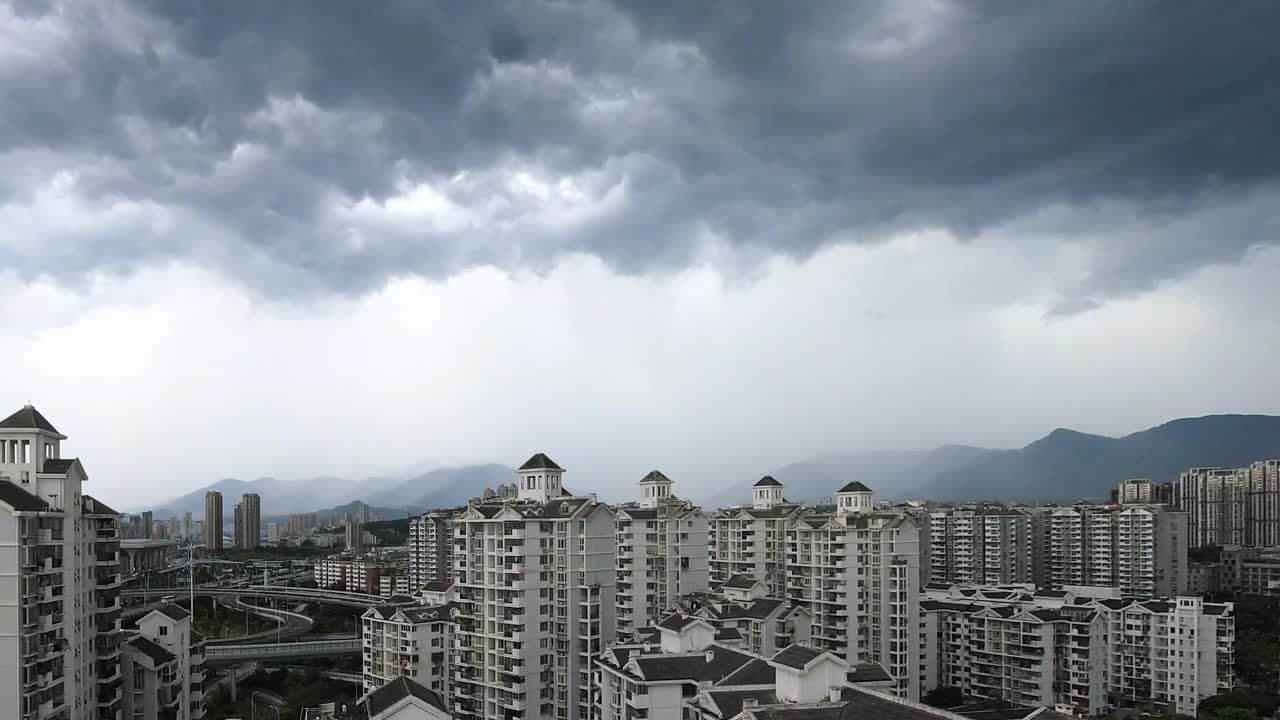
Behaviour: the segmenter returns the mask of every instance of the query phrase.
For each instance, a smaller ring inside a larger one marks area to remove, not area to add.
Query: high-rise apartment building
[[[207,491],[205,497],[204,519],[203,523],[205,547],[209,550],[222,550],[223,534],[223,511],[222,494],[217,491]]]
[[[1069,586],[1117,587],[1125,597],[1143,598],[1178,595],[1187,591],[1188,514],[1159,505],[1078,505],[1073,507],[1038,508],[1033,515],[1035,549],[1033,553],[1035,582],[1041,588],[1060,589]]]
[[[1249,467],[1232,469],[1210,468],[1194,468],[1182,474],[1174,487],[1174,501],[1178,508],[1189,513],[1191,547],[1210,545],[1257,548],[1280,546],[1280,460],[1253,462]]]
[[[345,545],[348,550],[359,550],[364,546],[363,527],[359,522],[349,520],[344,523],[344,535]]]
[[[144,511],[140,514],[142,531],[142,538],[151,539],[154,537],[154,516],[152,511]]]
[[[205,717],[204,682],[205,639],[192,628],[191,614],[175,604],[167,604],[142,616],[137,622],[137,631],[124,645],[122,666],[126,693],[127,720],[200,720]]]
[[[78,459],[61,457],[61,442],[67,439],[31,405],[0,421],[0,589],[0,647],[0,692],[6,717],[24,720],[95,718],[103,720],[119,718],[122,701],[120,667],[120,580],[116,558],[120,540],[117,513],[81,492],[88,475]]]
[[[795,520],[785,532],[787,598],[810,612],[811,643],[815,648],[832,652],[852,665],[876,663],[895,677],[894,693],[917,700],[921,691],[919,617],[921,527],[916,518],[903,512],[875,512],[871,489],[857,481],[846,484],[834,496],[836,507],[834,514],[809,514]]]
[[[711,584],[715,587],[737,574],[764,581],[767,596],[779,598],[786,597],[785,540],[786,529],[794,520],[810,511],[800,504],[788,502],[783,495],[784,485],[773,477],[767,476],[754,483],[751,507],[728,507],[712,513],[709,519],[709,567]]]
[[[1032,582],[1033,561],[1033,524],[1031,515],[1023,509],[980,506],[942,509],[930,513],[929,520],[931,567],[931,579],[936,582],[959,584],[999,584]]]
[[[244,542],[244,512],[242,503],[235,503],[233,510],[233,536],[232,534],[233,547],[240,549],[245,547]]]
[[[194,525],[191,511],[186,511],[183,516],[181,523],[181,537],[191,542],[194,537]]]
[[[589,716],[593,660],[615,637],[615,529],[613,509],[591,496],[574,496],[562,486],[563,469],[540,452],[519,467],[517,496],[491,497],[473,503],[455,519],[454,578],[458,594],[453,683],[453,709],[456,719],[500,720],[515,716],[561,720],[578,720]]]
[[[258,547],[261,543],[261,506],[259,494],[253,493],[248,493],[243,495],[239,506],[243,515],[242,520],[242,527],[238,536],[239,547],[251,549]]]
[[[411,518],[407,544],[409,553],[409,580],[412,591],[416,591],[428,583],[448,581],[452,576],[453,520],[454,511],[433,511]]]
[[[657,623],[682,595],[709,589],[708,544],[708,518],[699,508],[674,496],[672,492],[673,481],[656,469],[640,480],[641,500],[617,508],[616,523],[617,555],[617,628],[619,636]]]

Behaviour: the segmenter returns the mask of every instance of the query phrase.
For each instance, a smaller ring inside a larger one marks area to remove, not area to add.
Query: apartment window
[[[23,440],[21,443],[21,463],[30,463],[30,440]]]
[[[167,636],[168,634],[168,629],[170,629],[166,626],[160,626],[159,631],[160,636]]]

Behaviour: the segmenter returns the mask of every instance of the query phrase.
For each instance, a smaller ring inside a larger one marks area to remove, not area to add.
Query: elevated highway
[[[337,640],[299,641],[276,643],[266,643],[207,646],[206,664],[236,663],[263,660],[316,657],[328,657],[344,655],[360,655],[362,647],[359,637]]]
[[[376,595],[343,591],[281,586],[257,585],[251,585],[242,587],[196,587],[193,594],[202,597],[246,597],[277,598],[305,602],[320,602],[355,607],[368,607],[372,605],[386,603],[386,599]],[[183,589],[165,588],[163,589],[129,589],[122,592],[124,598],[160,599],[170,597],[178,598],[189,595],[190,591]]]

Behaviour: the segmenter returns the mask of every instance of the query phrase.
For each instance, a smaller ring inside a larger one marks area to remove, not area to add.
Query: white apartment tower
[[[66,439],[34,407],[27,406],[0,422],[0,593],[0,692],[0,702],[7,716],[20,720],[54,718],[114,720],[119,717],[121,704],[118,549],[119,529],[116,513],[81,492],[87,476],[79,459],[61,457],[60,444]]]
[[[1174,504],[1189,515],[1190,546],[1195,547],[1207,545],[1253,547],[1271,547],[1280,545],[1280,460],[1254,462],[1248,467],[1232,469],[1210,468],[1194,468],[1182,474],[1174,487]]]
[[[786,531],[786,568],[787,598],[810,612],[812,645],[831,652],[853,665],[879,664],[895,678],[894,694],[919,700],[921,689],[921,638],[919,634],[920,553],[921,529],[916,518],[904,513],[873,511],[872,490],[857,481],[848,483],[835,494],[835,514],[812,514],[796,519]]]
[[[782,483],[767,475],[752,486],[752,507],[729,507],[710,515],[709,536],[709,559],[710,581],[713,586],[719,586],[735,575],[746,576],[764,582],[766,596],[780,598],[786,597],[785,532],[791,522],[807,513],[807,508],[784,500]]]
[[[459,720],[505,720],[512,717],[576,720],[586,718],[591,704],[592,659],[615,637],[615,520],[613,510],[591,496],[574,496],[562,486],[563,469],[540,452],[519,467],[517,497],[492,497],[472,504],[454,520],[454,579],[459,599],[453,661],[453,713]]]
[[[640,628],[657,624],[676,604],[678,597],[693,592],[705,591],[709,588],[708,545],[708,517],[698,508],[673,496],[673,481],[655,469],[640,480],[640,502],[617,507],[616,524],[617,559],[617,632],[619,636],[632,633]]]
[[[1153,480],[1147,479],[1128,479],[1120,482],[1117,487],[1116,500],[1119,504],[1150,504],[1155,502],[1155,493]]]
[[[411,519],[408,539],[409,561],[409,578],[411,590],[416,591],[431,582],[447,582],[452,576],[453,522],[453,513],[446,511],[432,511]]]

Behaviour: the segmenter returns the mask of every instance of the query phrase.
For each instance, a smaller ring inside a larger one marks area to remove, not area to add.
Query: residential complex
[[[1187,590],[1188,515],[1160,505],[1078,505],[1069,507],[1037,508],[1033,511],[1033,579],[1040,588],[1059,589],[1068,586],[1117,587],[1125,596],[1144,597],[1179,595]]]
[[[208,491],[205,496],[204,511],[204,543],[206,548],[210,550],[220,550],[223,546],[223,507],[222,494],[217,491]]]
[[[787,501],[783,496],[784,485],[773,477],[767,476],[754,483],[751,507],[731,507],[710,514],[709,541],[709,559],[710,581],[713,586],[721,584],[734,575],[742,575],[760,580],[765,584],[766,594],[771,597],[786,597],[785,542],[786,530],[791,522],[810,511],[805,506]]]
[[[655,469],[639,481],[641,500],[618,507],[616,516],[617,630],[620,635],[656,623],[665,611],[671,609],[680,596],[709,589],[708,544],[708,518],[700,509],[672,494],[673,481]]]
[[[1207,603],[1196,597],[1143,600],[1122,599],[1116,592],[1105,598],[1069,590],[1034,590],[1033,586],[969,587],[938,584],[928,587],[921,605],[927,634],[936,642],[937,677],[941,686],[955,687],[972,696],[999,699],[1025,705],[1069,705],[1083,715],[1099,714],[1111,705],[1158,709],[1193,715],[1199,700],[1233,688],[1234,615],[1232,603]]]
[[[1249,467],[1231,469],[1213,468],[1193,468],[1182,474],[1174,486],[1174,504],[1189,515],[1190,546],[1195,547],[1211,545],[1259,548],[1280,546],[1280,459],[1253,462]]]
[[[117,513],[81,492],[89,477],[79,460],[61,455],[61,444],[67,438],[34,408],[28,405],[0,422],[0,586],[8,594],[0,597],[0,657],[0,693],[7,716],[20,720],[42,720],[46,718],[118,718],[122,701],[120,666],[120,583],[116,556],[120,541]]]
[[[460,511],[436,511],[425,513],[411,519],[408,538],[409,560],[409,582],[414,591],[431,582],[442,582],[452,579],[453,528],[453,516]]]
[[[562,486],[563,469],[541,452],[519,467],[517,497],[494,497],[471,505],[454,521],[454,578],[458,592],[453,705],[455,717],[497,719],[517,714],[530,717],[576,720],[587,717],[591,702],[592,661],[615,637],[615,511],[592,496],[574,496]]]

